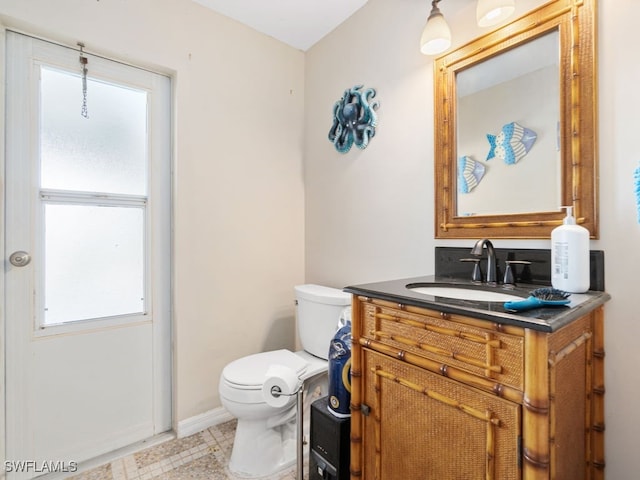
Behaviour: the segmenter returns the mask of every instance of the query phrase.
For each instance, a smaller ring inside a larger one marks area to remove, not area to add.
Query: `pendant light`
[[[423,54],[428,55],[435,55],[445,51],[451,46],[451,31],[447,23],[437,5],[442,0],[432,0],[432,9],[428,18],[420,40],[420,49]]]
[[[510,16],[515,10],[515,0],[478,0],[476,11],[477,24],[481,27],[488,27],[499,23]]]
[[[423,54],[428,55],[436,55],[445,51],[451,46],[451,31],[443,15],[439,9],[437,4],[442,0],[432,0],[432,8],[423,31],[420,42],[420,49]],[[515,9],[515,0],[477,0],[476,17],[478,26],[483,27],[487,27],[495,25],[501,22],[514,13]]]

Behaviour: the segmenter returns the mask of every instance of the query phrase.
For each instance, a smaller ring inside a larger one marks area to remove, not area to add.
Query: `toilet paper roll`
[[[273,407],[283,407],[295,401],[295,395],[299,388],[301,383],[295,371],[283,365],[271,365],[266,372],[265,379],[262,389],[263,396],[267,404]]]

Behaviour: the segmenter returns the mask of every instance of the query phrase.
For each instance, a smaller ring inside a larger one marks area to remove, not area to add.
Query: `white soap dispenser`
[[[572,206],[564,206],[567,212],[562,224],[551,231],[551,279],[553,287],[571,293],[584,293],[590,288],[590,264],[589,241],[589,231],[585,228],[576,224],[576,221],[572,214]]]

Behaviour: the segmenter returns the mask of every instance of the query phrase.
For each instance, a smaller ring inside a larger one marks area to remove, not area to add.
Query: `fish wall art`
[[[504,125],[498,135],[486,134],[490,147],[487,157],[487,161],[496,157],[501,158],[506,164],[511,165],[516,163],[524,157],[531,149],[537,138],[537,134],[532,130],[522,126],[515,122]]]

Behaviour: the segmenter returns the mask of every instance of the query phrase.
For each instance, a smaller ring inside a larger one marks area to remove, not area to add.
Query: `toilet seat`
[[[306,371],[308,364],[303,358],[288,350],[283,349],[250,355],[236,360],[230,363],[223,369],[220,393],[227,399],[240,403],[264,403],[262,388],[268,368],[272,365],[282,365],[295,371],[297,376],[301,377]]]

